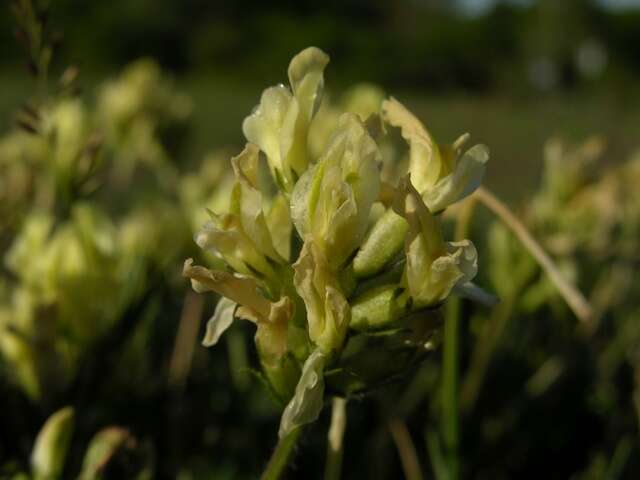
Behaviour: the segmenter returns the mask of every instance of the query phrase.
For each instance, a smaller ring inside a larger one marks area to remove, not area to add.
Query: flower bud
[[[380,186],[378,164],[380,157],[375,141],[371,138],[362,122],[355,114],[344,114],[341,118],[338,129],[318,163],[304,174],[297,183],[291,199],[292,219],[302,239],[312,239],[328,260],[333,269],[340,267],[361,243],[367,228],[371,207],[377,198]]]
[[[290,63],[288,72],[292,91],[282,85],[269,88],[263,92],[260,103],[243,123],[243,131],[246,138],[257,145],[265,153],[276,184],[285,192],[291,192],[297,179],[304,173],[309,163],[307,152],[307,135],[310,122],[319,105],[323,87],[323,72],[329,60],[328,56],[315,47],[310,47],[296,55]]]

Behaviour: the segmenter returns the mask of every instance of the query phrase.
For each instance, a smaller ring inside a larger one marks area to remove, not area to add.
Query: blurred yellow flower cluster
[[[0,352],[2,360],[12,366],[13,377],[34,400],[46,402],[68,386],[76,374],[84,355],[120,321],[150,287],[153,277],[167,272],[174,273],[177,259],[190,250],[190,224],[201,207],[180,194],[189,180],[179,176],[165,141],[167,129],[181,128],[191,112],[191,99],[176,90],[153,61],[141,60],[126,68],[120,77],[101,86],[95,106],[77,97],[53,96],[37,107],[28,107],[31,128],[13,130],[0,139],[0,243],[2,250],[0,277]],[[200,179],[200,191],[210,191],[222,180],[218,175]],[[147,183],[163,188],[145,188]]]

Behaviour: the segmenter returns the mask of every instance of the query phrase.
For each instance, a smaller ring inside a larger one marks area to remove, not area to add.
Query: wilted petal
[[[315,421],[318,417],[323,407],[324,393],[324,378],[323,373],[326,360],[325,354],[316,349],[305,361],[300,379],[296,387],[295,394],[286,407],[282,416],[279,431],[279,437],[284,438],[294,430],[301,426]]]
[[[231,325],[234,319],[234,312],[238,304],[225,297],[221,297],[217,304],[213,315],[207,322],[205,335],[202,344],[207,347],[215,345],[218,341],[220,337]]]

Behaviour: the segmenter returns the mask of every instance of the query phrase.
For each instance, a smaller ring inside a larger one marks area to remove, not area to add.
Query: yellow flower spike
[[[338,129],[317,165],[307,171],[300,179],[291,197],[291,211],[294,224],[303,239],[312,239],[319,249],[324,253],[333,269],[340,267],[360,244],[366,232],[371,208],[378,196],[380,185],[378,165],[380,156],[376,143],[370,136],[361,120],[354,114],[345,114],[341,117]]]
[[[488,148],[482,144],[474,146],[461,155],[461,150],[468,137],[466,133],[451,145],[439,146],[425,127],[405,106],[392,97],[382,103],[382,114],[385,121],[391,125],[400,128],[403,138],[409,143],[410,149],[409,171],[411,176],[411,181],[431,212],[438,212],[472,193],[481,183],[489,156]]]
[[[287,193],[291,192],[297,179],[307,169],[309,161],[307,153],[307,135],[310,122],[319,104],[323,86],[323,71],[329,60],[328,56],[314,46],[302,51],[292,59],[288,72],[293,92],[283,85],[268,88],[263,92],[260,102],[251,115],[244,119],[242,130],[245,136],[250,142],[256,144],[266,154],[270,169],[278,186]]]
[[[406,262],[404,280],[413,301],[413,309],[433,305],[445,300],[455,286],[469,283],[477,272],[477,251],[469,240],[457,242],[444,242],[438,220],[432,215],[420,196],[406,176],[399,186],[398,196],[393,207],[396,212],[407,220],[409,228],[405,243]]]
[[[304,244],[298,260],[294,265],[294,284],[297,291],[304,301],[307,312],[309,338],[328,356],[332,351],[339,350],[343,344],[350,320],[350,308],[345,297],[340,290],[338,282],[328,263],[327,259],[314,242],[310,240]]]

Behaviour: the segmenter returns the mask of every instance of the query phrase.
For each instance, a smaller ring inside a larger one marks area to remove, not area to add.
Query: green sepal
[[[350,328],[357,331],[363,331],[387,327],[399,319],[406,310],[400,295],[403,289],[399,288],[397,284],[383,285],[372,289],[351,301],[352,315],[351,317]]]
[[[392,210],[390,208],[376,223],[368,233],[353,262],[353,268],[355,276],[359,278],[369,277],[377,273],[383,269],[386,264],[390,262],[403,247],[405,239],[409,226],[406,220]]]

